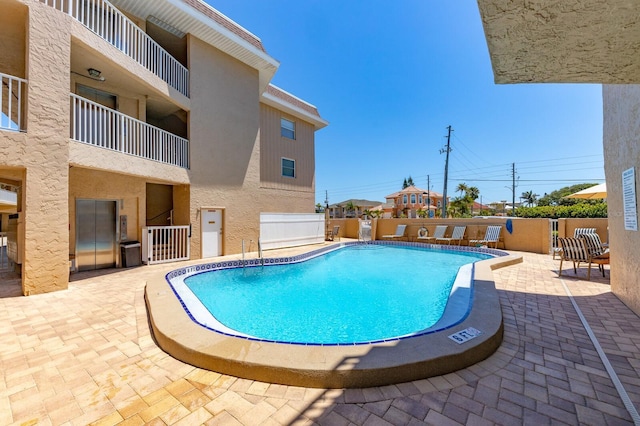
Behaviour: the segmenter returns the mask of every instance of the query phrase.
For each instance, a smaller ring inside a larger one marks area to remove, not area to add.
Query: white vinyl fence
[[[303,245],[309,244],[322,243],[325,238],[325,221],[324,214],[308,213],[260,213],[260,240],[262,249],[270,249]]]

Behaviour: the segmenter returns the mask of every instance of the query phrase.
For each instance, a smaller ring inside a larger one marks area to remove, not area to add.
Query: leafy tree
[[[414,186],[414,184],[413,180],[411,176],[408,176],[410,177],[404,179],[402,187],[402,189],[405,189],[410,186]]]
[[[590,187],[596,185],[592,183],[581,183],[583,184],[578,184],[561,188],[561,189],[554,191],[549,194],[546,194],[538,199],[537,206],[549,206],[572,205],[583,202],[583,200],[576,199],[566,198],[565,197],[571,194]]]

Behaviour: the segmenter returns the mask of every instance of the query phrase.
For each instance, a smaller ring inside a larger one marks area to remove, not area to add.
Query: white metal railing
[[[25,130],[24,106],[23,103],[26,99],[26,90],[27,80],[6,74],[0,73],[0,129],[19,131]]]
[[[8,257],[7,246],[8,241],[7,240],[8,236],[6,232],[0,232],[0,270],[7,269],[13,264]]]
[[[189,140],[173,134],[76,95],[71,93],[71,110],[72,114],[71,133],[70,138],[76,141],[160,162],[185,168],[189,168]]]
[[[189,96],[189,70],[178,61],[134,23],[106,0],[40,0],[41,2],[70,15],[98,35],[162,79],[185,96]]]
[[[153,264],[189,260],[190,258],[190,226],[185,225],[183,226],[150,226],[143,228],[143,239],[147,239],[143,243],[143,257],[146,257],[146,263]]]

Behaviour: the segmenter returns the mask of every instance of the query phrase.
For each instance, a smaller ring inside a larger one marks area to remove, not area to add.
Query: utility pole
[[[440,153],[446,153],[444,177],[443,199],[442,202],[442,212],[441,217],[446,219],[447,215],[447,192],[448,172],[449,154],[451,150],[450,145],[450,137],[453,130],[451,124],[446,128],[448,129],[447,142],[446,148],[440,150]]]
[[[515,216],[515,197],[516,187],[515,182],[516,178],[515,167],[515,163],[512,163],[512,216]]]
[[[426,192],[427,198],[427,217],[430,218],[431,218],[431,214],[429,213],[431,212],[430,205],[431,207],[430,200],[430,175],[427,175],[427,194]]]

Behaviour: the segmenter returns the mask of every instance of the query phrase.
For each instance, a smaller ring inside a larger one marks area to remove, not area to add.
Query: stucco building
[[[618,297],[640,315],[640,234],[637,229],[637,190],[640,174],[637,169],[640,164],[640,59],[640,3],[626,0],[568,0],[564,1],[536,0],[532,1],[478,0],[496,83],[601,83],[603,87],[603,144],[607,192],[609,239],[611,250],[611,289]],[[623,173],[628,173],[631,179],[623,183]]]
[[[0,0],[0,76],[2,80],[0,124],[0,185],[18,193],[17,213],[3,218],[2,227],[10,236],[9,250],[22,277],[24,295],[67,288],[71,263],[79,270],[122,265],[120,242],[125,241],[148,241],[147,234],[153,232],[159,250],[168,256],[199,258],[239,252],[242,239],[258,240],[260,212],[314,212],[314,133],[328,124],[314,106],[269,83],[280,64],[266,52],[261,40],[200,0],[40,0]]]
[[[413,185],[410,185],[400,191],[385,196],[387,206],[391,206],[385,210],[390,210],[391,217],[402,217],[415,218],[430,211],[429,217],[433,217],[440,214],[442,208],[443,196],[442,194],[432,190],[427,190],[419,188]]]

